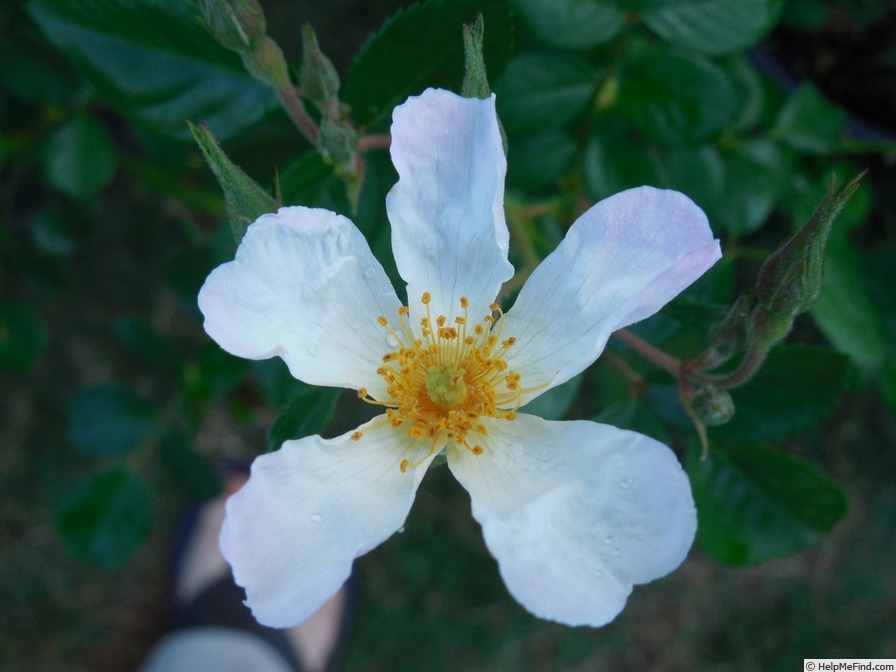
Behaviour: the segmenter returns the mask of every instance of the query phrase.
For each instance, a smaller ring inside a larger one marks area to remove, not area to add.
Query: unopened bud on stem
[[[321,50],[315,33],[310,25],[305,24],[303,31],[303,55],[299,75],[299,82],[305,96],[313,102],[327,116],[333,119],[337,118],[340,112],[338,96],[340,85],[340,80],[337,70],[331,61]]]
[[[263,11],[257,0],[199,0],[199,7],[207,26],[218,42],[228,49],[238,52],[251,51],[266,35],[266,23]]]

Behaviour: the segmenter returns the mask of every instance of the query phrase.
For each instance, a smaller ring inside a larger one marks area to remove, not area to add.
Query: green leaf
[[[52,46],[48,45],[36,28],[20,25],[21,20],[17,14],[15,18],[8,16],[3,17],[6,27],[0,47],[0,91],[8,92],[23,101],[42,106],[48,105],[65,105],[68,100],[76,94],[78,86],[78,80],[71,68],[59,58]],[[8,28],[14,20],[17,25],[15,31]]]
[[[742,236],[754,232],[763,225],[786,187],[792,163],[792,156],[774,144],[764,140],[754,140],[723,153],[725,181],[720,200],[723,206],[717,213],[718,222],[733,235]]]
[[[824,348],[794,345],[780,347],[773,350],[756,376],[745,385],[732,391],[736,409],[734,416],[727,424],[710,429],[710,442],[749,442],[780,438],[805,430],[826,417],[836,404],[845,388],[849,365],[848,358],[841,354]]]
[[[611,425],[623,429],[632,430],[651,437],[665,444],[670,444],[670,437],[656,416],[647,409],[645,405],[635,400],[610,403],[603,408],[599,414],[593,418],[595,422]]]
[[[482,13],[485,25],[484,56],[489,78],[493,80],[501,74],[510,52],[513,30],[509,6],[506,0],[428,0],[397,12],[359,51],[350,68],[344,90],[344,101],[351,107],[353,120],[360,125],[371,125],[390,115],[394,107],[431,85],[459,91],[464,71],[462,25],[473,23],[478,13]]]
[[[312,150],[302,155],[287,166],[280,175],[280,188],[284,204],[324,208],[346,215],[351,215],[351,209],[348,201],[344,182],[335,172],[332,166],[327,164],[318,151]]]
[[[868,369],[880,368],[888,356],[890,343],[881,310],[870,299],[863,284],[866,266],[859,254],[846,239],[833,236],[827,252],[821,289],[810,309],[813,319],[818,327],[838,350],[846,354],[861,367]]]
[[[656,155],[640,144],[624,136],[618,135],[599,136],[594,134],[589,142],[584,160],[585,185],[590,196],[596,200],[602,199],[626,189],[644,185],[661,186],[667,181],[662,165]]]
[[[839,146],[841,131],[847,115],[843,109],[826,101],[811,84],[804,83],[791,95],[779,113],[772,134],[788,145],[803,151],[822,154],[827,153]]]
[[[28,10],[52,43],[64,51],[76,66],[89,77],[101,94],[121,112],[145,122],[157,132],[183,139],[190,138],[185,119],[203,118],[219,138],[226,138],[259,120],[277,105],[276,96],[271,90],[252,79],[244,70],[237,56],[218,45],[197,19],[200,12],[193,1],[149,0],[30,0]]]
[[[190,397],[203,400],[211,398],[214,394],[228,391],[240,383],[246,378],[250,364],[247,360],[230,355],[209,339],[203,343],[197,362],[187,368],[184,383],[185,393]]]
[[[134,449],[150,435],[154,427],[154,410],[131,390],[115,384],[104,384],[78,390],[69,403],[68,424],[68,435],[73,444],[84,454],[100,457],[124,454]]]
[[[70,121],[61,127],[50,137],[45,149],[43,164],[44,178],[50,186],[73,198],[85,201],[95,197],[113,178],[117,169],[117,154],[114,145],[103,127],[97,122],[87,116],[82,115]]]
[[[542,394],[521,408],[521,412],[532,414],[548,420],[563,420],[567,415],[580,390],[583,376],[579,374],[568,381]]]
[[[588,49],[610,40],[620,32],[625,24],[625,14],[615,0],[515,0],[514,4],[521,17],[538,37],[546,43],[556,47],[567,49]]]
[[[642,11],[642,19],[655,32],[675,45],[712,55],[719,55],[742,51],[756,43],[769,32],[776,22],[785,4],[783,0],[645,0]]]
[[[747,130],[758,126],[761,122],[766,103],[766,95],[762,80],[756,69],[746,57],[741,55],[729,59],[722,64],[727,73],[735,94],[735,113],[730,126],[735,130]]]
[[[618,104],[634,125],[650,139],[661,144],[700,144],[718,135],[732,119],[735,109],[734,91],[724,70],[708,60],[679,55],[650,52],[625,60],[620,64]]]
[[[140,363],[157,370],[172,372],[180,371],[183,365],[183,357],[172,341],[144,321],[137,318],[121,318],[114,323],[113,330],[117,339]]]
[[[8,371],[21,375],[28,373],[41,355],[48,339],[48,334],[36,310],[24,301],[0,299],[0,367]]]
[[[181,431],[171,430],[163,436],[160,446],[160,457],[162,462],[190,495],[201,501],[206,501],[212,499],[221,493],[222,487],[220,476],[211,462],[204,456],[199,454],[192,448],[190,438]]]
[[[705,460],[701,460],[698,449],[689,450],[685,466],[690,477],[699,520],[697,540],[704,551],[721,562],[734,565],[754,564],[795,553],[818,543],[846,514],[847,497],[835,481],[808,463],[776,450],[760,445],[737,445],[711,451]]]
[[[698,148],[681,147],[674,148],[663,157],[662,162],[667,179],[665,186],[685,193],[710,215],[712,221],[716,213],[722,211],[726,206],[721,198],[725,177],[725,166],[717,150],[712,145]]]
[[[337,402],[341,393],[341,389],[300,385],[282,408],[268,435],[267,448],[269,452],[279,449],[284,441],[321,433],[331,420]]]
[[[510,139],[508,146],[508,163],[507,182],[509,188],[527,192],[535,191],[550,184],[558,177],[567,171],[574,161],[577,150],[575,141],[567,131],[556,130],[532,136]]]
[[[571,55],[529,52],[519,55],[509,62],[504,73],[496,85],[498,112],[507,134],[547,131],[563,127],[580,115],[588,108],[596,93],[594,67],[585,60]]]
[[[60,507],[56,517],[56,528],[66,547],[75,556],[83,560],[90,560],[109,567],[120,565],[138,550],[148,535],[151,519],[149,494],[141,478],[126,468],[116,468],[96,475],[79,489]]]

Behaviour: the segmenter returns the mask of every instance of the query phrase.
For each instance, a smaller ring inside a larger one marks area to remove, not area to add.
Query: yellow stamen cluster
[[[461,315],[450,320],[445,315],[432,316],[430,309],[431,296],[427,291],[420,298],[426,312],[419,325],[419,336],[411,329],[408,319],[409,309],[403,305],[398,312],[398,324],[395,329],[384,315],[378,318],[379,323],[398,344],[397,349],[384,355],[378,373],[386,380],[389,399],[381,401],[370,398],[365,389],[359,390],[359,396],[369,403],[386,406],[386,421],[396,427],[404,427],[410,437],[429,441],[429,453],[415,464],[403,459],[400,466],[402,471],[417,465],[451,441],[475,454],[481,454],[484,449],[472,437],[488,434],[481,417],[513,419],[523,397],[519,374],[509,370],[504,356],[517,340],[512,337],[501,340],[503,315],[496,303],[490,307],[492,312],[471,328],[468,324],[469,301],[465,296],[460,299]]]

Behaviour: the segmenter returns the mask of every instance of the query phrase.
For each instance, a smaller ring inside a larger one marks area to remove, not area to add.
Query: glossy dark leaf
[[[197,19],[200,11],[192,0],[31,0],[28,10],[52,43],[64,51],[78,68],[89,77],[101,94],[123,113],[145,122],[156,132],[186,139],[190,137],[185,119],[204,119],[218,138],[226,138],[257,121],[278,105],[273,91],[255,81],[245,72],[237,56],[218,45]]]
[[[117,169],[117,156],[116,149],[106,131],[98,122],[87,116],[78,116],[57,129],[47,142],[43,162],[43,171],[46,182],[52,187],[73,198],[86,201],[96,196],[113,178]]]
[[[125,454],[135,448],[149,436],[154,426],[154,410],[131,390],[116,384],[104,384],[82,389],[75,394],[69,403],[68,432],[70,440],[83,453],[99,457]]]
[[[643,4],[643,20],[656,33],[676,45],[713,55],[727,54],[743,50],[759,41],[775,24],[785,3],[783,0],[665,0],[646,0]]]
[[[841,488],[829,477],[809,463],[774,449],[759,445],[731,445],[710,452],[706,460],[701,460],[699,450],[689,451],[686,467],[690,477],[699,519],[697,538],[702,549],[722,563],[737,565],[754,564],[798,552],[818,543],[846,513],[847,499]]]
[[[736,409],[735,415],[729,423],[710,430],[710,441],[737,442],[750,442],[785,437],[807,429],[827,416],[839,399],[844,390],[849,369],[849,359],[842,354],[823,348],[795,345],[779,347],[772,351],[757,375],[745,385],[732,391]]]
[[[625,23],[625,14],[617,0],[515,0],[514,5],[522,18],[539,38],[546,43],[564,49],[588,49],[612,39],[621,31]]]
[[[619,105],[635,126],[652,140],[662,144],[699,144],[717,136],[733,118],[735,107],[734,90],[724,70],[707,59],[652,52],[624,60],[619,66]]]
[[[117,468],[97,474],[77,491],[59,508],[56,519],[57,530],[68,550],[79,559],[93,561],[105,566],[118,566],[132,556],[140,547],[148,535],[151,517],[149,494],[141,478],[130,470],[123,468]]]
[[[373,124],[391,115],[392,109],[411,95],[418,95],[428,86],[448,88],[459,92],[464,70],[462,25],[473,23],[478,13],[482,13],[485,27],[484,54],[488,77],[493,83],[502,72],[510,51],[513,33],[510,8],[506,0],[428,0],[397,12],[360,50],[351,65],[344,88],[344,100],[351,108],[354,121],[362,126]]]
[[[505,129],[509,135],[542,132],[563,127],[585,111],[595,96],[595,68],[585,60],[570,55],[544,52],[530,52],[519,55],[509,62],[503,75],[496,85],[498,112]]]
[[[269,451],[278,450],[285,440],[300,438],[322,432],[332,418],[336,403],[341,393],[341,389],[306,386],[301,384],[281,409],[280,414],[269,431],[267,447]]]

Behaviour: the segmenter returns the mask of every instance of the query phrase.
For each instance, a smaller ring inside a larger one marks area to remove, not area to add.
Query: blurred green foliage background
[[[710,452],[705,462],[673,381],[617,341],[591,370],[540,400],[537,412],[549,418],[590,418],[640,430],[673,445],[689,469],[700,515],[698,546],[677,574],[635,591],[623,615],[601,630],[570,629],[535,620],[508,597],[469,513],[467,495],[440,469],[427,477],[404,531],[358,562],[362,593],[345,665],[348,670],[793,670],[803,657],[896,657],[896,540],[892,528],[896,513],[896,298],[896,2],[863,0],[720,0],[715,3],[655,0],[432,0],[413,6],[393,0],[319,3],[265,0],[269,31],[297,68],[302,22],[309,21],[343,77],[342,96],[362,134],[387,132],[392,107],[430,84],[458,88],[463,74],[462,24],[484,14],[486,63],[508,140],[508,209],[515,265],[524,271],[553,249],[577,214],[594,201],[631,186],[650,184],[682,190],[705,208],[726,258],[684,297],[634,329],[640,337],[678,357],[693,357],[706,346],[706,330],[755,279],[760,263],[813,211],[835,172],[845,179],[870,170],[833,227],[822,294],[752,382],[732,392],[737,411],[731,422],[709,430]],[[0,396],[0,669],[64,671],[132,669],[164,629],[169,597],[168,561],[178,521],[187,504],[219,495],[222,473],[291,437],[352,429],[367,410],[350,394],[309,388],[291,379],[279,361],[248,362],[227,356],[203,334],[195,297],[208,271],[234,254],[223,199],[184,122],[204,119],[232,159],[267,188],[278,182],[284,203],[315,205],[351,214],[394,279],[383,201],[396,177],[384,150],[365,152],[365,182],[354,214],[339,175],[294,130],[272,92],[246,74],[237,56],[217,45],[199,21],[195,3],[178,0],[33,0],[0,7]]]

